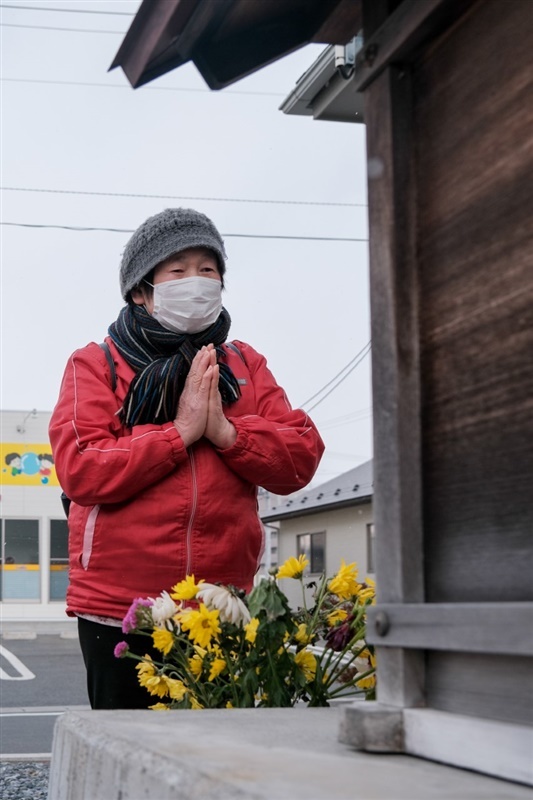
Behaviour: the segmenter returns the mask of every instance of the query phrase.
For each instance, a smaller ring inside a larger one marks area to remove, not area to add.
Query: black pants
[[[161,700],[157,697],[150,695],[147,690],[139,685],[137,677],[136,661],[127,657],[117,659],[114,655],[114,648],[120,641],[126,641],[135,654],[142,656],[148,653],[154,661],[162,661],[162,654],[153,648],[151,638],[137,634],[124,634],[121,628],[97,623],[78,617],[78,630],[80,644],[87,672],[87,686],[91,709],[145,709]]]

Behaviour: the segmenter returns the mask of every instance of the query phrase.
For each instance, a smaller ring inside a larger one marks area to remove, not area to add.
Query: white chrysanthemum
[[[352,665],[357,671],[357,673],[364,673],[371,669],[371,665],[368,659],[363,657],[358,657],[353,660]]]
[[[149,598],[152,602],[152,617],[155,625],[162,626],[175,615],[178,610],[178,607],[172,599],[167,591],[163,591],[160,596],[155,599]]]
[[[197,593],[197,598],[202,601],[209,610],[218,610],[221,622],[227,622],[238,625],[243,626],[249,622],[251,618],[249,611],[246,606],[232,591],[225,587],[207,583],[203,583],[200,589]]]

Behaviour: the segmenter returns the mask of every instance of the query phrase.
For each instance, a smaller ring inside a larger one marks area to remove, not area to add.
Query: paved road
[[[89,707],[85,686],[85,671],[77,639],[63,639],[56,635],[40,635],[33,639],[0,639],[0,752],[4,757],[26,755],[46,755],[51,753],[54,724],[58,716],[69,707]]]

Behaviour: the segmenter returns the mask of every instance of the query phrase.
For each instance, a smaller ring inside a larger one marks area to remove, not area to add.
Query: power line
[[[32,10],[42,12],[74,13],[121,16],[127,16],[133,19],[134,13],[126,12],[109,11],[101,10],[89,10],[62,8],[64,9],[44,7],[46,8],[31,6],[16,5],[6,4],[0,5],[0,9]]]
[[[132,91],[132,89],[129,85],[113,83],[99,83],[57,80],[10,78],[1,77],[0,81],[4,82],[32,84],[85,87],[117,89]],[[144,86],[142,88],[143,92],[148,91],[180,92],[201,93],[213,96],[213,91],[209,89],[182,87]],[[285,94],[273,92],[231,90],[226,90],[223,95],[239,95],[281,97],[285,97]]]
[[[306,413],[309,413],[313,410],[320,404],[345,380],[356,368],[364,359],[370,352],[371,348],[371,341],[363,348],[366,352],[361,351],[359,352],[363,353],[359,359],[341,379],[312,406],[308,409],[306,409]],[[330,381],[326,386],[332,382]],[[316,393],[319,394],[320,392]]]
[[[342,459],[353,461],[359,458],[364,458],[364,454],[356,453],[351,454],[336,452],[328,448],[326,448],[322,457],[324,458],[329,457],[329,458]]]
[[[75,226],[47,224],[23,223],[1,221],[0,225],[18,227],[40,229],[53,229],[66,230],[78,232],[101,232],[124,233],[133,233],[135,229]],[[297,240],[324,241],[353,242],[367,242],[369,239],[363,239],[343,237],[298,236],[286,235],[250,234],[234,233],[222,233],[222,237],[233,238],[268,239]]]
[[[316,398],[346,371],[359,357],[363,352],[370,345],[370,341],[328,382],[324,385],[314,394],[300,405],[301,408],[306,405]]]
[[[359,365],[371,351],[371,342],[368,343],[368,348],[364,354],[361,357],[341,379],[321,398],[312,406],[306,410],[308,414],[319,405],[343,382]]]
[[[49,26],[8,23],[0,22],[0,26],[5,27],[28,29],[33,29],[57,31],[90,33],[105,34],[112,34],[125,36],[127,32],[125,31],[113,31],[97,29],[86,29],[70,28]]]
[[[355,413],[352,415],[348,415],[344,418],[339,418],[338,421],[323,422],[317,423],[319,425],[320,431],[329,430],[340,427],[345,427],[349,425],[358,423],[366,420],[372,418],[373,413],[370,409],[364,413]]]
[[[371,416],[373,412],[373,407],[369,406],[347,414],[333,418],[327,419],[321,422],[321,428],[325,425],[342,424],[342,423],[351,421],[352,419],[356,419],[361,418],[365,416]]]
[[[9,191],[39,193],[48,193],[91,196],[154,199],[207,201],[224,202],[253,203],[294,205],[319,206],[352,207],[366,207],[366,204],[331,202],[272,199],[256,199],[217,197],[185,196],[133,193],[106,192],[77,190],[69,190],[42,188],[8,187],[0,186],[0,191]]]

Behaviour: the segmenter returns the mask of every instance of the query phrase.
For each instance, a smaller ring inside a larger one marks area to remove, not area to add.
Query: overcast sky
[[[137,90],[132,90],[121,70],[107,71],[139,2],[98,2],[91,0],[2,0],[0,13],[2,118],[1,191],[3,224],[1,228],[2,338],[1,409],[52,410],[69,353],[91,341],[101,341],[122,305],[117,270],[128,232],[62,230],[55,227],[20,227],[26,225],[134,229],[149,216],[170,206],[194,207],[211,217],[224,237],[229,258],[224,301],[233,321],[230,338],[245,340],[267,356],[269,366],[295,406],[299,406],[332,381],[370,341],[369,324],[365,136],[364,125],[313,121],[310,117],[286,116],[277,108],[325,46],[311,45],[221,92],[210,91],[193,65],[187,65]],[[368,356],[311,413],[328,446],[313,486],[329,479],[372,457],[370,360]],[[354,242],[328,241],[327,236],[360,239]],[[324,391],[304,407],[308,410],[324,396]],[[305,237],[326,237],[324,242]]]

